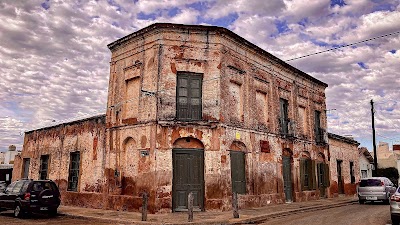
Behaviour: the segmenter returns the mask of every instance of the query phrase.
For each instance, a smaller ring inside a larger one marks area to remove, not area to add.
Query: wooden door
[[[188,205],[188,195],[191,191],[194,196],[194,210],[204,210],[204,151],[201,149],[173,149],[173,211],[187,211]]]
[[[292,174],[291,167],[291,157],[289,156],[283,156],[282,158],[283,168],[283,172],[284,188],[285,198],[286,202],[291,202],[293,201],[292,192],[292,177],[291,172]]]
[[[239,194],[245,194],[246,192],[246,186],[245,165],[245,156],[244,152],[240,151],[230,151],[231,167],[231,174],[232,188],[232,192],[235,192]]]
[[[325,167],[323,163],[318,163],[317,166],[318,184],[320,195],[322,198],[326,197],[325,186],[325,179],[326,181],[325,174],[326,174],[324,170],[325,170]]]
[[[337,160],[337,168],[338,184],[338,193],[340,194],[344,194],[344,189],[342,173],[342,160]]]

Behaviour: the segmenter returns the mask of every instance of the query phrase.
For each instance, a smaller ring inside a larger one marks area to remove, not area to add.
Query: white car
[[[395,185],[387,178],[385,177],[373,177],[369,178],[362,178],[357,189],[359,201],[360,205],[367,201],[382,201],[387,204],[389,204],[389,202],[391,195],[395,193],[396,189]]]

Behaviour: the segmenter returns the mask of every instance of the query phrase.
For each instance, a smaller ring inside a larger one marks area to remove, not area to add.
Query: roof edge
[[[70,125],[76,123],[83,122],[85,121],[92,120],[100,118],[104,118],[105,120],[106,114],[101,114],[99,115],[92,116],[85,118],[72,121],[66,122],[65,122],[54,125],[47,126],[36,129],[26,131],[23,133],[27,134],[31,133],[35,131],[45,130],[57,127],[64,125]]]
[[[328,138],[330,138],[345,142],[351,144],[359,146],[361,144],[355,140],[339,135],[331,133],[328,132]]]
[[[237,41],[242,43],[247,46],[254,49],[255,51],[265,55],[280,64],[299,74],[305,78],[310,80],[325,87],[328,87],[328,84],[306,73],[282,60],[263,49],[254,44],[242,37],[230,30],[226,28],[217,26],[193,25],[178,24],[170,23],[155,23],[150,25],[135,32],[125,36],[107,45],[107,46],[112,52],[117,46],[121,45],[132,38],[136,37],[157,29],[164,28],[173,28],[188,29],[188,28],[197,30],[210,31],[216,31],[227,34],[233,38]]]

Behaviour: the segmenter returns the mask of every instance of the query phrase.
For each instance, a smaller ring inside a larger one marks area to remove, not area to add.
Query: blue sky
[[[0,55],[0,72],[2,76],[0,83],[0,150],[5,150],[12,144],[22,148],[24,131],[105,112],[108,85],[110,53],[106,44],[156,22],[213,25],[225,27],[283,60],[290,59],[394,32],[400,31],[400,1],[372,0],[271,0],[267,1],[251,0],[163,0],[108,0],[89,1],[17,0],[0,2]],[[353,46],[292,61],[290,64],[329,84],[327,90],[328,130],[339,135],[353,135],[362,145],[372,149],[370,99],[376,101],[376,124],[378,141],[400,142],[400,115],[399,111],[400,87],[400,38],[397,34]]]

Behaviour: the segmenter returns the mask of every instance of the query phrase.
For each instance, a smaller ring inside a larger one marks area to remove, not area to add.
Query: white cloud
[[[211,18],[216,19],[227,16],[233,13],[242,14],[254,15],[263,16],[274,16],[279,14],[285,7],[285,3],[281,0],[271,0],[267,1],[251,0],[219,0],[214,2],[205,16]]]
[[[94,1],[50,1],[48,10],[41,7],[42,1],[13,1],[0,3],[0,55],[0,72],[2,76],[0,83],[0,150],[6,148],[11,144],[22,146],[21,130],[27,130],[65,120],[81,116],[97,114],[105,110],[107,95],[110,53],[107,44],[155,22],[166,22],[195,24],[204,21],[212,25],[222,19],[227,18],[233,22],[226,27],[282,59],[288,59],[328,49],[335,45],[347,44],[380,35],[400,30],[400,4],[392,1],[346,0],[346,5],[331,7],[328,0],[319,1],[283,0],[264,1],[252,0],[191,0],[187,1],[173,0],[140,0],[136,2],[128,0]],[[370,119],[369,102],[372,98],[377,104],[377,122],[380,134],[391,137],[399,125],[399,105],[400,93],[398,89],[400,82],[398,78],[400,50],[400,38],[398,34],[370,42],[292,61],[289,63],[329,84],[327,91],[327,107],[336,109],[328,121],[330,131],[340,134],[351,134],[364,140],[370,139]],[[278,21],[288,28],[281,33],[276,26]],[[358,63],[362,63],[367,68],[362,68]]]

